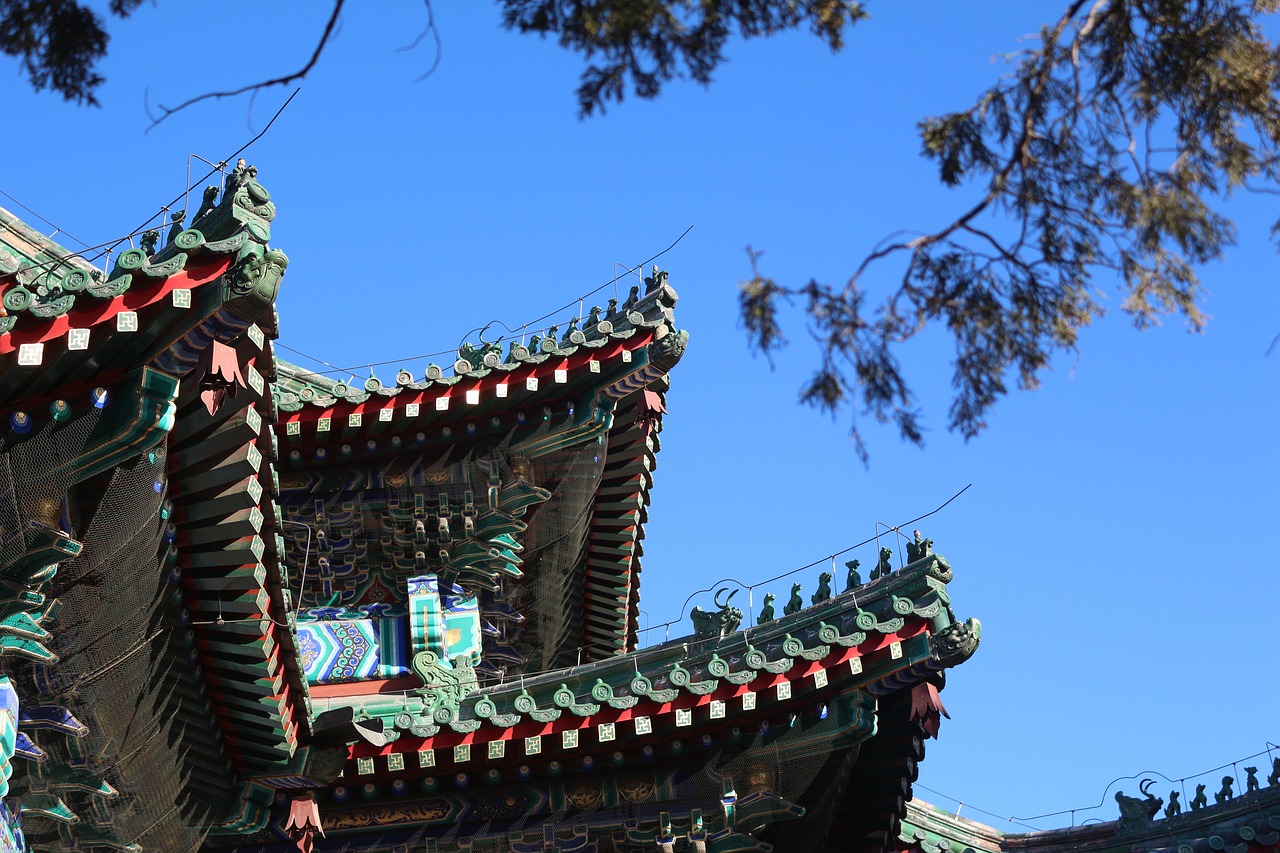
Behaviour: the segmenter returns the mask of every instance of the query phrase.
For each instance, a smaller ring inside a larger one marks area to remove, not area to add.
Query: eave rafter
[[[261,334],[243,336],[232,351],[247,379],[237,395],[211,415],[193,387],[184,392],[171,458],[173,468],[175,559],[171,574],[180,588],[201,666],[222,732],[235,760],[248,768],[269,768],[289,759],[297,747],[310,707],[288,619],[292,604],[283,581],[283,544],[279,537],[270,396],[258,364],[271,363],[271,348]]]
[[[951,573],[944,560],[930,556],[903,570],[777,621],[720,639],[676,642],[475,694],[456,713],[441,714],[438,706],[432,722],[415,722],[415,712],[393,698],[356,700],[367,714],[385,714],[403,736],[383,749],[357,748],[356,757],[372,758],[434,750],[433,761],[448,761],[453,747],[576,732],[576,741],[505,754],[528,757],[584,745],[603,746],[610,742],[600,725],[624,723],[642,718],[632,740],[643,740],[655,720],[682,710],[702,709],[704,725],[728,725],[757,711],[767,716],[856,690],[881,696],[926,680],[973,654],[981,632],[976,622],[951,623],[943,589]],[[366,773],[361,775],[379,771],[376,765],[366,765]]]

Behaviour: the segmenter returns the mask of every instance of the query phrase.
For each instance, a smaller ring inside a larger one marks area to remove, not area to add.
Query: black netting
[[[396,798],[379,785],[383,795],[356,806],[351,790],[343,801],[335,800],[331,792],[321,793],[321,816],[329,815],[330,837],[316,840],[318,852],[362,853],[400,849],[432,849],[441,853],[507,851],[509,837],[525,832],[539,839],[547,826],[565,840],[582,826],[600,851],[634,850],[633,844],[617,843],[615,837],[628,823],[652,831],[662,811],[672,814],[677,834],[687,833],[690,809],[701,809],[706,831],[720,830],[726,820],[721,798],[731,790],[741,803],[764,791],[805,809],[803,817],[786,819],[773,814],[755,822],[746,810],[738,813],[737,829],[771,843],[780,851],[824,850],[833,813],[846,789],[850,768],[856,764],[861,746],[848,743],[834,711],[826,719],[806,715],[791,728],[788,721],[775,721],[771,735],[743,732],[735,744],[723,730],[716,734],[715,746],[704,750],[694,736],[682,741],[683,754],[673,758],[668,751],[674,738],[661,739],[658,756],[650,763],[640,761],[634,747],[628,749],[623,767],[610,766],[610,753],[592,753],[600,765],[595,772],[582,772],[571,762],[556,779],[541,775],[528,785],[514,783],[511,765],[499,765],[507,781],[495,786],[477,783],[455,793],[470,804],[466,818],[458,822],[424,827],[402,825],[417,811],[410,803],[418,793]],[[227,840],[234,851],[284,853],[292,848],[268,830],[253,839]],[[553,815],[540,808],[531,816],[522,815],[531,802],[562,799],[564,808]],[[362,827],[354,834],[348,828],[354,823]]]
[[[27,541],[24,535],[33,521],[57,529],[63,520],[63,499],[74,477],[70,471],[57,471],[90,443],[90,437],[100,426],[104,410],[87,407],[63,425],[46,418],[37,431],[27,436],[8,435],[0,439],[0,565],[7,565],[23,552]]]
[[[85,546],[78,557],[65,561],[43,591],[58,603],[57,617],[44,624],[54,635],[47,644],[60,658],[52,667],[6,656],[2,663],[14,677],[24,704],[60,704],[89,728],[87,736],[75,739],[49,730],[31,733],[49,758],[37,767],[18,766],[14,790],[51,789],[80,817],[86,832],[102,833],[155,850],[195,850],[204,832],[188,827],[206,825],[225,812],[231,783],[212,743],[206,703],[192,698],[198,688],[191,673],[189,633],[172,618],[178,607],[163,564],[168,546],[160,510],[167,494],[164,444],[81,483],[71,484],[71,475],[49,473],[95,442],[104,411],[90,409],[67,422],[6,446],[0,454],[0,517],[4,525],[3,559],[8,562],[22,549],[21,532],[31,520],[68,531]],[[68,766],[89,771],[119,791],[115,798],[98,797],[63,786]],[[28,819],[28,836],[37,843],[57,844],[58,832],[48,820]]]
[[[448,574],[438,555],[441,548],[457,548],[468,536],[462,520],[470,512],[483,528],[496,494],[500,514],[508,514],[510,495],[540,492],[514,515],[527,529],[511,534],[519,545],[520,578],[500,574],[493,589],[483,576],[462,572],[452,579],[466,590],[479,594],[482,617],[498,628],[498,635],[486,639],[486,666],[480,673],[539,671],[576,662],[583,629],[581,609],[564,603],[581,600],[584,554],[593,498],[604,462],[605,444],[593,437],[574,447],[529,457],[526,450],[551,433],[548,425],[446,450],[419,450],[409,447],[390,458],[375,458],[363,463],[343,460],[340,453],[326,449],[325,464],[282,474],[280,500],[288,523],[283,526],[292,566],[306,568],[293,578],[295,597],[303,608],[322,606],[358,607],[382,603],[403,605],[406,579],[420,573]],[[450,543],[445,543],[439,525],[446,512]],[[509,619],[512,612],[522,615],[523,621]]]
[[[522,585],[525,612],[533,618],[516,647],[528,661],[525,672],[538,672],[577,663],[583,632],[583,613],[578,603],[583,600],[584,559],[594,495],[604,463],[605,447],[593,439],[584,445],[559,451],[537,460],[535,466],[539,484],[553,493],[552,499],[538,508],[536,523],[532,523],[526,541],[526,576]]]

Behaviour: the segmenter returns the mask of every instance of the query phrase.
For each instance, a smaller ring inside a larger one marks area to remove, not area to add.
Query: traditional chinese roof
[[[146,248],[130,248],[117,255],[110,270],[100,270],[22,224],[6,211],[0,212],[0,401],[28,403],[55,395],[69,396],[88,384],[110,382],[127,366],[152,363],[171,373],[182,374],[193,368],[196,356],[213,340],[230,340],[257,320],[270,331],[275,319],[262,308],[271,304],[287,257],[266,247],[275,210],[267,192],[253,179],[244,177],[238,186],[230,186],[223,203],[203,209],[189,228],[171,227],[168,241],[160,247],[158,231],[143,236]],[[237,274],[225,275],[234,265]]]
[[[311,529],[337,551],[321,556],[342,568],[344,603],[372,602],[399,595],[405,578],[422,569],[414,564],[414,551],[434,554],[435,546],[409,545],[415,520],[433,536],[438,521],[469,511],[465,502],[436,514],[437,499],[467,481],[476,508],[505,512],[506,547],[514,546],[526,580],[503,592],[526,602],[519,607],[528,620],[510,655],[537,656],[540,669],[570,660],[600,658],[634,646],[638,613],[640,543],[668,385],[667,374],[683,352],[688,336],[673,326],[676,294],[662,275],[619,307],[593,311],[581,330],[575,317],[565,335],[511,342],[504,357],[501,346],[463,347],[449,377],[432,365],[419,380],[402,370],[391,387],[372,377],[361,388],[278,361],[274,395],[281,414],[276,430],[283,463],[284,511],[295,524],[286,534],[295,565],[304,563]],[[425,499],[428,506],[410,512],[404,508]]]
[[[423,443],[460,443],[508,428],[518,412],[528,418],[531,433],[546,406],[555,407],[563,401],[580,402],[576,424],[598,417],[601,403],[620,400],[665,376],[683,352],[686,336],[674,330],[675,291],[663,282],[584,329],[569,331],[562,340],[552,337],[531,341],[532,347],[512,340],[504,359],[499,344],[482,352],[474,366],[460,355],[450,376],[433,364],[419,380],[403,369],[390,386],[372,376],[359,387],[279,361],[275,396],[281,412],[278,431],[291,463],[302,468],[317,463],[313,450],[350,444],[364,451],[367,442],[399,436]],[[551,444],[520,445],[525,452],[545,451]],[[373,451],[394,452],[398,447],[380,444]],[[559,440],[573,441],[580,436],[570,433]],[[650,346],[665,339],[665,344],[650,351]]]
[[[417,721],[413,712],[423,701],[396,695],[350,699],[365,714],[382,717],[403,736],[381,750],[364,749],[371,756],[519,738],[524,727],[550,731],[588,729],[598,714],[615,721],[675,712],[675,708],[708,706],[715,697],[737,698],[749,694],[764,713],[774,701],[786,704],[796,693],[847,692],[850,688],[865,689],[875,695],[886,693],[959,662],[976,648],[980,628],[959,624],[942,633],[936,626],[948,624],[945,585],[952,576],[945,559],[933,555],[896,573],[774,621],[718,639],[677,640],[581,666],[516,679],[473,695],[445,720]]]
[[[1147,851],[1153,853],[1258,853],[1280,849],[1280,784],[1272,784],[1219,803],[1212,800],[1204,806],[1167,817],[1157,813],[1155,819],[1130,827],[1120,821],[1092,822],[1085,825],[1038,832],[1008,834],[920,801],[910,803],[898,837],[900,853],[1065,853],[1087,853]]]
[[[649,850],[665,831],[693,837],[705,831],[709,850],[766,850],[773,825],[788,838],[801,829],[819,848],[853,787],[873,788],[891,766],[911,773],[913,744],[937,730],[936,684],[943,670],[971,656],[981,635],[977,622],[954,622],[944,587],[952,575],[946,560],[931,554],[894,573],[773,621],[725,636],[691,637],[577,667],[519,679],[468,694],[451,694],[447,675],[433,668],[419,672],[426,687],[401,694],[326,700],[326,704],[354,703],[361,714],[383,719],[394,740],[384,746],[356,745],[337,782],[321,798],[321,816],[334,846],[356,831],[371,849],[389,849],[427,827],[455,825],[476,844],[571,809],[552,823],[559,833],[572,826],[582,849],[595,850],[599,834],[613,832],[614,850]],[[770,756],[760,781],[738,763],[723,764],[737,754]],[[701,772],[716,791],[677,794],[678,780]],[[621,828],[608,803],[629,806],[633,829]],[[505,811],[487,806],[486,790],[514,805]],[[253,839],[259,844],[281,836],[269,824]],[[622,779],[653,779],[623,793]],[[811,815],[788,830],[777,823]],[[860,819],[856,827],[878,826],[874,820]],[[360,815],[382,815],[366,823]]]
[[[906,567],[834,596],[823,592],[743,631],[728,609],[688,637],[637,651],[640,555],[670,377],[688,339],[674,324],[675,292],[658,271],[626,300],[508,346],[463,344],[452,366],[352,385],[276,359],[274,302],[288,258],[268,245],[275,204],[243,161],[190,221],[175,215],[164,240],[153,230],[101,270],[0,213],[0,451],[0,643],[16,698],[12,787],[34,849],[189,850],[200,844],[285,850],[299,826],[324,821],[336,850],[355,834],[370,851],[417,847],[428,831],[429,849],[632,850],[767,850],[785,840],[805,848],[884,853],[898,832],[925,737],[936,735],[944,671],[975,652],[980,626],[955,620],[946,591],[951,566],[926,548]],[[410,677],[307,688],[296,619],[405,605],[401,598],[452,589],[454,579],[469,585],[471,614],[482,618],[483,655],[445,660],[411,628]]]
[[[141,235],[141,247],[118,253],[109,271],[96,268],[0,213],[0,396],[2,477],[0,567],[8,586],[0,606],[0,650],[21,701],[16,755],[25,765],[14,777],[29,844],[38,849],[190,849],[238,803],[235,790],[242,775],[288,764],[307,721],[306,685],[297,669],[277,543],[270,392],[258,367],[271,362],[275,294],[288,259],[266,245],[275,208],[243,161],[229,177],[221,204],[212,187],[189,229],[176,217],[163,247],[157,231]]]

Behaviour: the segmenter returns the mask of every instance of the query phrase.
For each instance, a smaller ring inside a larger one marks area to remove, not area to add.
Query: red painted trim
[[[513,727],[501,729],[484,725],[475,732],[463,734],[447,731],[429,738],[416,738],[407,735],[385,746],[358,745],[353,748],[352,758],[376,757],[399,753],[410,755],[429,749],[444,750],[463,744],[483,745],[496,740],[516,741],[535,735],[555,735],[565,730],[589,730],[601,723],[626,722],[640,716],[655,718],[674,713],[678,709],[702,707],[714,700],[729,700],[745,693],[767,691],[784,682],[798,683],[820,669],[830,670],[845,664],[855,657],[882,657],[888,654],[888,646],[928,633],[929,620],[913,618],[901,631],[879,635],[854,648],[838,646],[825,658],[819,661],[800,661],[783,674],[761,673],[752,681],[744,685],[724,684],[711,694],[700,696],[682,692],[676,700],[665,704],[644,700],[628,710],[602,707],[599,713],[584,718],[563,716],[552,723],[523,722]],[[415,762],[406,762],[406,773],[421,772]],[[549,754],[560,754],[559,746],[552,745],[545,751]],[[349,778],[363,779],[352,769]],[[773,711],[765,706],[759,713],[766,715]],[[442,756],[443,760],[451,763],[451,756]]]
[[[21,317],[18,326],[8,334],[0,336],[0,353],[15,352],[20,344],[46,342],[64,336],[70,328],[90,328],[112,318],[121,311],[136,310],[158,303],[177,289],[198,287],[216,279],[231,265],[233,258],[228,254],[203,263],[194,263],[162,281],[154,282],[142,274],[136,275],[129,291],[107,302],[85,294],[77,300],[77,307],[67,314],[45,321],[33,317],[26,324]]]
[[[395,694],[420,688],[422,683],[416,676],[408,675],[390,679],[365,681],[339,684],[322,685],[316,684],[310,685],[309,692],[313,700],[320,699],[370,695]]]
[[[282,432],[286,423],[313,423],[323,417],[342,418],[352,414],[375,414],[381,410],[389,408],[399,411],[410,404],[416,403],[424,407],[418,419],[422,420],[435,412],[435,400],[441,397],[465,401],[465,390],[491,391],[498,384],[523,384],[531,375],[539,379],[540,391],[543,382],[554,385],[554,373],[556,369],[577,370],[591,361],[607,362],[619,357],[624,350],[635,352],[647,345],[653,340],[653,330],[645,328],[644,333],[599,349],[584,349],[561,359],[551,358],[539,364],[524,365],[510,372],[494,372],[475,380],[473,386],[465,379],[456,384],[447,386],[432,386],[421,391],[403,392],[391,398],[376,396],[357,404],[339,401],[324,410],[310,404],[295,412],[281,413],[276,429]],[[437,414],[446,417],[458,411],[451,402],[450,409]]]

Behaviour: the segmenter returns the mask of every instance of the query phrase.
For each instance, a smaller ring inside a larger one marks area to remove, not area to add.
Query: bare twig
[[[334,0],[333,9],[320,38],[310,58],[305,65],[293,73],[230,90],[208,92],[191,98],[172,108],[159,105],[161,113],[158,117],[151,116],[152,122],[148,128],[148,132],[173,115],[200,102],[238,96],[250,92],[255,92],[275,86],[283,86],[306,77],[318,62],[337,26],[345,0]]]
[[[432,75],[439,67],[442,57],[442,42],[434,18],[434,11],[430,0],[424,0],[427,16],[427,22],[425,27],[411,43],[400,48],[396,52],[407,52],[416,49],[429,34],[433,38],[435,50],[432,63],[426,72],[418,78],[416,82],[422,82]]]

